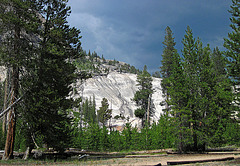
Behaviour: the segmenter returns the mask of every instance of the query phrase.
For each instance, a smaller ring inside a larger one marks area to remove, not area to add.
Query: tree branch
[[[11,109],[11,107],[15,105],[17,103],[23,98],[21,97],[19,98],[12,104],[6,109],[0,113],[0,118]]]

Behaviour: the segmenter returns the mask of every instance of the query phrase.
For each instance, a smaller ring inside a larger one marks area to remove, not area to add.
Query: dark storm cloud
[[[141,68],[146,64],[149,70],[153,71],[157,70],[160,64],[163,47],[162,43],[164,39],[164,31],[166,26],[170,26],[174,34],[177,45],[178,52],[181,54],[182,45],[181,41],[185,33],[185,30],[188,24],[193,29],[194,37],[200,37],[205,45],[208,43],[213,47],[218,46],[222,49],[223,39],[230,30],[229,25],[229,15],[228,11],[231,2],[227,0],[154,0],[70,0],[69,4],[72,8],[72,13],[69,19],[70,26],[75,26],[81,30],[83,38],[82,39],[82,43],[83,49],[87,50],[96,51],[101,57],[102,53],[106,59],[114,59],[126,62],[136,66],[137,68]]]

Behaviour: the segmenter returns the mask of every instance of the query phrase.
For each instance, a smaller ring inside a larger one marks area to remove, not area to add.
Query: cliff
[[[95,76],[86,80],[82,82],[80,80],[74,85],[74,89],[78,92],[76,94],[72,94],[75,98],[79,97],[83,97],[83,99],[95,97],[96,105],[97,110],[101,105],[102,98],[107,98],[109,102],[109,107],[112,108],[112,118],[120,114],[126,118],[123,120],[117,120],[113,118],[111,120],[111,126],[121,126],[127,122],[127,121],[131,122],[133,126],[139,126],[141,122],[139,118],[135,117],[134,111],[137,107],[135,103],[132,99],[134,95],[138,88],[136,84],[137,75],[135,74],[123,73],[115,72],[111,72],[107,75],[103,76]],[[155,112],[151,120],[157,121],[163,108],[160,104],[164,99],[162,95],[161,86],[160,87],[161,79],[159,78],[153,78],[153,83],[152,81],[154,92],[152,96],[152,100],[155,108]]]

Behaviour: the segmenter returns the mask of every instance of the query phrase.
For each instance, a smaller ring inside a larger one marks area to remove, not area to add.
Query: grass
[[[3,165],[9,166],[11,165],[22,166],[29,165],[27,166],[38,165],[46,165],[55,166],[60,165],[64,166],[66,165],[70,166],[74,166],[97,165],[106,165],[119,164],[123,164],[128,162],[128,160],[124,161],[126,160],[117,159],[118,158],[114,159],[99,159],[95,160],[91,159],[85,160],[78,161],[80,160],[59,160],[55,162],[52,160],[32,160],[32,159],[24,161],[25,160],[17,159],[5,161],[0,161],[0,165],[2,166]]]
[[[83,165],[80,163],[84,163],[86,161],[70,160],[57,160],[55,163],[54,160],[35,160],[31,159],[27,160],[15,159],[14,160],[2,161],[1,159],[0,164],[1,165],[23,165],[21,166],[28,165],[80,165],[78,164]]]
[[[116,154],[103,155],[99,155],[103,157],[99,158],[93,158],[82,160],[78,160],[78,156],[75,156],[71,158],[65,159],[59,159],[55,162],[54,163],[54,159],[46,159],[38,160],[30,159],[25,161],[20,159],[17,159],[5,161],[0,160],[0,165],[6,165],[4,166],[15,165],[23,166],[27,165],[29,166],[36,165],[40,165],[59,166],[57,165],[64,166],[66,165],[71,166],[76,166],[97,165],[118,165],[137,164],[141,164],[150,162],[154,161],[156,163],[160,162],[163,158],[167,158],[171,159],[171,158],[176,156],[172,155],[164,156],[165,152],[151,153],[148,152],[139,154],[134,152],[122,152],[119,154],[120,153]],[[240,157],[239,159],[231,161],[220,162],[206,163],[202,163],[190,164],[188,165],[197,166],[201,166],[206,165],[213,166],[222,165],[220,166],[227,165],[238,165],[240,166]],[[133,156],[141,155],[139,156],[149,155],[149,158],[141,157],[143,158],[106,158],[109,156],[122,156],[130,155]],[[159,155],[159,158],[155,156],[151,157],[151,155]],[[234,155],[238,155],[240,154],[236,154]]]
[[[24,166],[40,165],[53,166],[66,166],[64,165],[73,166],[80,166],[106,165],[118,165],[137,164],[142,163],[147,160],[143,159],[134,158],[130,159],[122,158],[120,159],[116,158],[115,159],[111,159],[91,160],[82,161],[74,160],[60,160],[56,162],[55,162],[52,160],[28,160],[26,161],[18,159],[6,161],[0,161],[0,165],[11,166],[9,165]],[[216,162],[200,163],[190,164],[186,164],[186,166],[220,166],[229,165],[227,166],[235,165],[240,166],[240,160],[232,160],[234,161]]]

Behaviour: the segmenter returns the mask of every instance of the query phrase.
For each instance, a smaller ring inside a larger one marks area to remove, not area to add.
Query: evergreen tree
[[[97,122],[96,115],[96,111],[95,96],[92,101],[91,97],[89,101],[87,98],[83,104],[83,114],[86,122],[89,123],[95,123]]]
[[[96,109],[96,105],[95,96],[93,96],[93,99],[91,103],[90,115],[92,123],[96,123],[97,121]]]
[[[35,35],[39,26],[38,21],[37,15],[34,10],[29,10],[34,7],[34,1],[14,0],[2,0],[0,3],[0,18],[1,22],[0,26],[1,44],[0,51],[1,61],[1,65],[3,65],[11,70],[11,99],[10,104],[14,104],[9,111],[9,118],[12,119],[8,123],[8,128],[4,155],[2,159],[8,159],[13,158],[14,141],[15,137],[16,122],[18,113],[16,102],[19,97],[21,81],[19,76],[21,71],[22,79],[25,75],[25,71],[29,68],[29,64],[33,56],[34,56],[33,51],[35,51],[36,45],[33,43],[36,39]]]
[[[224,72],[224,63],[216,70],[216,65],[221,65],[220,61],[212,61],[211,56],[211,51],[208,44],[208,47],[203,47],[200,39],[194,40],[192,32],[189,26],[186,32],[185,38],[183,40],[184,47],[183,52],[184,61],[183,64],[183,68],[186,82],[185,85],[187,89],[187,94],[188,98],[186,102],[185,112],[188,112],[187,118],[185,120],[188,125],[189,136],[188,145],[182,148],[187,150],[200,151],[205,150],[206,144],[212,140],[214,135],[222,135],[226,127],[226,123],[230,122],[231,110],[232,108],[231,103],[232,99],[229,81]],[[222,134],[218,132],[221,127]],[[217,58],[213,56],[216,60],[222,58]],[[216,49],[214,54],[217,54]]]
[[[106,126],[103,126],[103,128],[101,128],[101,132],[99,136],[100,138],[100,147],[99,147],[101,151],[104,151],[109,150],[110,146],[109,138],[108,131]]]
[[[168,82],[167,84],[167,79],[170,77],[173,72],[173,64],[172,60],[174,55],[177,51],[174,47],[175,47],[176,43],[174,40],[173,34],[172,31],[168,25],[165,30],[165,38],[163,44],[164,44],[164,48],[162,56],[162,62],[161,60],[162,65],[160,68],[161,78],[162,76],[161,86],[163,90],[163,94],[165,95],[167,100],[168,100],[170,96],[169,95],[167,87],[169,87]],[[170,109],[169,108],[167,104],[166,106],[166,110]]]
[[[109,107],[108,100],[105,98],[103,98],[101,102],[101,106],[97,112],[98,120],[100,122],[105,126],[107,121],[112,118],[112,109],[109,109]]]
[[[112,130],[111,132],[110,130],[110,135],[109,137],[111,138],[109,138],[111,146],[111,150],[114,151],[119,151],[123,150],[123,145],[124,145],[123,141],[123,137],[119,131],[117,130]]]
[[[70,7],[67,6],[67,1],[63,0],[54,0],[48,1],[42,0],[38,2],[37,10],[42,16],[44,21],[43,21],[40,34],[41,40],[38,44],[39,44],[37,55],[34,61],[31,72],[31,79],[26,79],[24,86],[26,93],[26,99],[24,100],[25,110],[22,114],[27,126],[25,126],[28,133],[28,138],[33,138],[34,135],[42,138],[43,143],[58,150],[63,150],[70,141],[70,118],[69,120],[67,109],[73,105],[72,99],[67,98],[72,89],[70,84],[72,84],[76,76],[74,73],[75,71],[75,67],[72,62],[79,54],[80,48],[80,31],[75,28],[70,28],[66,19],[70,12]],[[36,141],[29,139],[29,144]]]
[[[226,64],[222,54],[218,48],[214,49],[212,54],[210,51],[209,47],[206,47],[202,56],[200,60],[200,76],[199,74],[201,91],[200,93],[202,98],[200,102],[201,106],[200,108],[203,115],[202,114],[201,129],[205,136],[205,142],[215,145],[216,141],[218,145],[223,144],[224,140],[221,136],[223,136],[226,128],[226,124],[231,122],[231,112],[232,108],[231,104],[232,100],[231,89],[231,85],[225,69],[226,68]]]
[[[170,108],[170,114],[171,114],[173,118],[169,118],[169,122],[167,123],[174,123],[176,127],[175,132],[176,130],[174,137],[179,139],[176,139],[176,148],[181,152],[185,151],[187,144],[189,141],[189,123],[188,121],[189,117],[189,113],[186,109],[188,101],[188,89],[186,85],[185,74],[183,70],[183,66],[179,54],[175,52],[172,57],[172,73],[170,77],[166,79],[167,87],[170,98],[166,101]],[[168,117],[167,113],[166,115],[161,116],[160,120],[164,120],[164,117]],[[160,121],[159,123],[160,127],[161,125]]]
[[[152,85],[152,79],[151,75],[147,72],[147,66],[145,65],[142,73],[138,75],[137,76],[137,86],[139,86],[138,91],[136,91],[136,92],[133,99],[139,107],[134,113],[136,117],[142,119],[142,127],[144,127],[145,123],[146,120],[150,120],[146,118],[148,118],[152,115],[154,110],[151,107],[151,96],[153,92]]]
[[[213,68],[213,64],[210,57],[211,53],[209,46],[206,47],[202,49],[202,45],[198,50],[199,50],[199,55],[198,64],[199,64],[198,68],[199,76],[198,74],[199,82],[199,87],[200,101],[198,101],[198,105],[199,118],[201,118],[194,123],[196,124],[195,128],[197,135],[195,139],[197,139],[194,146],[196,146],[198,151],[204,151],[205,149],[206,143],[210,142],[209,141],[208,136],[208,132],[205,132],[210,128],[214,128],[212,127],[216,124],[212,123],[209,123],[213,117],[215,115],[209,115],[216,111],[216,108],[213,106],[216,101],[212,100],[214,99],[213,93],[214,95],[215,91],[214,87],[216,86],[216,82]]]
[[[89,122],[90,120],[89,112],[90,108],[89,110],[90,105],[89,104],[89,100],[87,99],[83,102],[82,106],[84,118],[85,122]]]
[[[99,125],[95,123],[96,124],[91,123],[86,129],[85,134],[85,138],[84,142],[85,146],[85,149],[89,150],[98,151],[100,150],[101,142],[101,133],[102,135],[101,131],[102,131]]]
[[[197,151],[198,149],[198,133],[197,126],[199,123],[200,118],[201,120],[201,115],[199,101],[201,100],[200,91],[200,86],[199,73],[200,75],[199,67],[199,63],[200,55],[201,57],[203,51],[202,46],[200,39],[196,40],[193,36],[192,30],[191,30],[189,26],[188,25],[186,32],[186,33],[182,42],[184,46],[183,53],[184,62],[183,64],[186,82],[186,85],[188,89],[188,93],[189,97],[187,102],[188,106],[185,108],[188,113],[188,116],[185,122],[189,124],[188,127],[189,132],[193,134],[189,135],[190,140],[188,140],[189,146],[189,150],[192,150]]]
[[[239,42],[240,34],[240,1],[238,0],[232,0],[231,10],[229,10],[232,16],[230,19],[232,23],[230,26],[231,27],[233,31],[232,32],[228,34],[228,39],[225,39],[224,43],[224,47],[228,50],[225,53],[227,64],[228,73],[232,80],[233,81],[235,97],[234,104],[239,106],[240,90],[240,53],[239,49],[240,41]],[[237,110],[239,114],[239,109],[240,107],[236,107],[236,112]]]
[[[179,143],[178,147],[180,152],[191,150],[195,151],[204,150],[206,140],[206,136],[200,124],[203,124],[202,120],[206,114],[208,103],[211,99],[207,97],[211,92],[208,86],[210,85],[209,78],[211,78],[211,71],[210,51],[209,47],[203,48],[202,43],[198,37],[197,41],[193,36],[192,31],[188,25],[184,38],[182,42],[184,46],[183,51],[183,55],[182,70],[179,64],[179,60],[176,61],[176,68],[179,74],[178,76],[174,74],[174,78],[178,78],[176,83],[181,87],[182,94],[176,93],[174,95],[175,91],[179,92],[180,91],[173,88],[173,92],[170,100],[170,104],[173,101],[173,109],[177,108],[176,113],[180,129],[179,138]],[[175,104],[174,103],[180,99],[181,103]],[[172,82],[176,82],[173,79]]]
[[[131,146],[132,136],[132,128],[130,123],[126,123],[125,126],[124,130],[122,131],[123,139],[123,145],[124,149],[129,150],[130,150]]]
[[[152,139],[152,145],[151,143],[152,148],[151,149],[157,148],[158,149],[162,149],[175,147],[176,137],[177,136],[176,133],[177,133],[175,125],[176,122],[174,118],[164,114],[162,115],[161,115],[157,125],[155,122],[152,126],[150,131]]]
[[[211,60],[213,64],[213,71],[215,76],[218,77],[219,77],[218,80],[219,81],[223,80],[222,79],[222,78],[226,78],[227,76],[226,66],[226,62],[225,58],[223,54],[219,49],[218,47],[217,47],[213,49],[213,53],[211,55]]]

